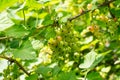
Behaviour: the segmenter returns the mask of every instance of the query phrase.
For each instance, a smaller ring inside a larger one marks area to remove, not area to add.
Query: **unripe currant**
[[[56,39],[56,40],[60,42],[61,40],[62,42],[62,37],[61,36],[57,36]]]
[[[110,42],[108,41],[105,42],[105,47],[109,47],[110,46]]]
[[[82,8],[80,8],[79,11],[80,15],[81,14],[84,12]]]
[[[91,32],[94,32],[95,30],[94,26],[88,26],[88,30]]]
[[[62,29],[61,32],[63,33],[67,33],[68,32],[67,29]]]
[[[92,8],[92,4],[88,4],[87,7],[88,10],[91,10]]]
[[[64,46],[68,46],[69,43],[68,42],[64,42]]]
[[[114,18],[115,23],[117,20],[117,18]]]
[[[65,61],[64,57],[68,58],[66,59],[71,59],[69,58],[73,57],[75,51],[76,52],[80,51],[79,48],[80,46],[77,45],[79,40],[79,37],[81,37],[79,33],[80,32],[75,31],[74,26],[71,25],[71,23],[68,23],[59,28],[57,26],[56,31],[57,35],[56,33],[56,38],[52,38],[47,42],[49,43],[52,50],[53,52],[54,50],[53,54],[54,54],[53,58],[56,58],[54,57],[59,55],[58,61],[63,61],[61,60]],[[81,11],[82,13],[82,10]]]
[[[56,46],[57,45],[57,41],[55,39],[51,38],[50,39],[48,42],[48,45],[52,46]]]
[[[99,9],[95,9],[94,14],[94,15],[98,15],[100,13]]]
[[[100,20],[104,21],[108,21],[108,17],[104,15],[100,15]]]
[[[56,30],[56,34],[59,35],[61,34],[61,31],[60,30]]]

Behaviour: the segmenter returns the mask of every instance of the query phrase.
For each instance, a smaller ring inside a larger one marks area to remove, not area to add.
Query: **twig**
[[[81,13],[73,17],[68,19],[68,21],[71,21],[81,16],[82,15],[83,15],[91,11],[94,11],[95,9],[91,10],[88,10],[84,11]],[[108,4],[113,2],[117,0],[111,0],[107,2],[102,3],[104,4],[98,5],[96,9],[100,8],[100,7],[108,5]]]
[[[39,18],[39,14],[37,12],[36,14],[36,18],[35,27],[37,27]]]
[[[86,79],[87,77],[88,72],[89,74],[90,69],[88,69],[85,74],[84,76],[84,80],[88,80]]]
[[[26,25],[26,19],[24,9],[21,11],[23,11],[24,23],[25,27]]]
[[[73,17],[68,19],[70,21],[74,20],[75,19],[82,15],[83,15],[91,11],[92,10],[88,10],[84,11],[81,13]]]
[[[0,40],[8,39],[8,37],[0,37]]]
[[[18,61],[14,59],[9,57],[3,56],[0,55],[0,59],[1,58],[5,59],[11,62],[12,63],[13,62],[17,64],[21,70],[29,76],[30,74]]]

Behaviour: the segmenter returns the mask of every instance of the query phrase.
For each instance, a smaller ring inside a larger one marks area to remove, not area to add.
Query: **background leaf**
[[[60,73],[60,74],[57,79],[60,80],[77,80],[74,72],[70,71],[72,72],[64,72]]]
[[[8,8],[17,2],[19,0],[11,0],[13,1],[9,0],[0,0],[0,12],[6,9],[7,8]]]
[[[19,58],[23,60],[27,60],[34,59],[36,58],[36,54],[29,40],[25,42],[24,42],[21,48],[17,49],[13,52],[13,54],[15,58]]]
[[[78,68],[90,68],[95,60],[96,54],[97,54],[94,50],[90,50],[92,51],[90,52],[86,55],[85,54],[84,62],[78,66],[80,67]]]
[[[25,29],[23,25],[15,25],[5,30],[5,34],[10,37],[19,38],[20,38],[28,34],[29,32]]]
[[[1,43],[0,44],[0,55],[5,49],[5,45]]]
[[[38,79],[38,75],[37,74],[33,74],[31,75],[27,77],[26,76],[26,80],[37,80]]]
[[[6,29],[14,25],[14,22],[8,17],[8,13],[7,12],[4,12],[0,13],[0,31],[4,31]]]
[[[97,72],[91,72],[91,73],[87,75],[87,79],[90,80],[103,80],[99,73]]]
[[[51,76],[52,76],[52,68],[50,68],[47,66],[39,66],[36,71],[37,73],[42,74],[42,76],[46,77]]]

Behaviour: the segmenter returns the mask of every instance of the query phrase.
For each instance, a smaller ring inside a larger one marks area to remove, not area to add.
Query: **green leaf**
[[[2,73],[0,73],[0,76],[2,76]]]
[[[114,17],[119,17],[120,11],[119,7],[117,10],[117,8],[113,9],[115,8],[111,9],[111,12],[116,16]]]
[[[82,51],[86,49],[90,48],[91,45],[94,45],[100,41],[96,39],[96,40],[93,41],[89,44],[84,45],[79,49]],[[82,41],[82,43],[83,43],[83,42]]]
[[[46,31],[45,38],[46,36],[46,40],[47,39],[55,37],[56,33],[55,34],[54,28],[50,27],[48,27]]]
[[[40,0],[41,3],[45,3],[51,1],[49,0]]]
[[[32,43],[33,48],[37,50],[38,48],[38,50],[42,48],[44,45],[42,41],[38,40],[34,40],[30,43]]]
[[[0,12],[11,6],[17,2],[19,0],[0,0]]]
[[[103,28],[103,29],[107,27],[105,26],[107,26],[105,21],[98,20],[94,21],[102,28]]]
[[[34,17],[30,17],[27,21],[27,25],[30,26],[31,30],[32,29],[36,27],[36,18]]]
[[[33,74],[31,75],[27,77],[26,76],[26,80],[37,80],[38,79],[38,75],[37,74]]]
[[[8,28],[14,25],[14,24],[8,16],[8,13],[7,12],[4,12],[0,13],[0,31],[3,31]]]
[[[19,40],[14,40],[10,42],[10,48],[18,48],[19,46]]]
[[[35,0],[26,0],[26,7],[27,5],[29,9],[32,10],[38,10],[44,6],[37,1]]]
[[[0,55],[5,49],[5,45],[1,43],[0,44]]]
[[[87,80],[103,80],[99,73],[97,72],[92,72],[87,75]]]
[[[85,44],[86,44],[90,43],[93,39],[93,36],[89,36],[88,38],[87,36],[83,42],[80,43]]]
[[[61,24],[62,22],[65,23],[67,22],[68,18],[72,17],[71,16],[69,13],[68,15],[61,18],[60,20]]]
[[[29,40],[27,41],[25,41],[22,46],[21,48],[17,49],[13,52],[13,54],[15,58],[19,58],[23,60],[27,60],[34,59],[36,58],[36,54]]]
[[[79,67],[80,68],[94,68],[98,63],[102,61],[105,55],[111,52],[111,50],[108,51],[100,54],[98,54],[93,50],[90,52],[85,56],[84,63],[80,64]]]
[[[50,68],[47,66],[39,66],[37,70],[35,71],[40,74],[41,74],[46,77],[53,75],[52,74],[52,68]]]
[[[90,50],[92,51],[90,52],[86,55],[85,56],[84,62],[78,66],[80,67],[78,68],[90,68],[93,63],[95,60],[96,54],[97,54],[94,50]]]
[[[49,13],[44,19],[42,23],[42,24],[46,26],[52,24],[53,24],[53,20],[51,19],[51,15]]]
[[[60,72],[60,68],[57,66],[56,65],[53,69],[52,73],[54,74],[52,75],[56,75]]]
[[[113,50],[109,50],[107,51],[96,55],[96,58],[94,62],[91,66],[90,68],[93,68],[104,59],[105,55],[106,55],[112,51]]]
[[[70,71],[72,72],[64,72],[60,73],[57,80],[76,80],[76,76],[74,72]]]
[[[8,65],[7,60],[3,59],[1,60],[0,58],[0,65],[3,65],[1,66],[0,67],[0,73],[3,73],[4,69],[6,69]]]
[[[20,74],[19,67],[17,64],[14,64],[13,67],[12,72],[13,70],[13,74],[10,76],[14,77],[12,78],[19,77]],[[17,74],[16,75],[16,73],[17,73]]]
[[[103,54],[98,54],[96,57],[95,61],[94,62],[91,66],[90,68],[91,68],[95,67],[98,63],[102,61],[104,57]]]
[[[119,64],[120,62],[120,58],[119,56],[118,60],[115,61],[114,64]]]
[[[45,4],[43,5],[46,6],[51,6],[56,4],[60,2],[60,0],[43,0]]]
[[[28,34],[29,32],[22,26],[24,25],[15,25],[5,30],[5,34],[10,37],[20,38]]]
[[[22,4],[16,5],[11,7],[8,9],[7,10],[9,18],[13,20],[12,21],[16,23],[16,24],[20,24],[20,22],[24,20],[24,18],[17,14],[20,13],[20,9],[22,12],[25,6],[26,2],[25,2]],[[24,15],[22,14],[21,14],[22,16]]]

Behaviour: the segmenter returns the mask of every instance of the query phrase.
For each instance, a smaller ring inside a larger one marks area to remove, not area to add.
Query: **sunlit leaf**
[[[44,19],[42,18],[46,18],[44,17],[49,13],[43,12],[45,13],[41,13],[39,16],[39,18]]]
[[[45,6],[49,6],[54,5],[60,2],[60,0],[55,0],[49,1],[51,0],[46,0],[43,2],[48,2],[43,5]]]
[[[43,5],[38,2],[35,0],[26,0],[26,6],[30,7],[28,8],[32,10],[37,10],[41,8],[42,8]]]
[[[41,41],[37,40],[33,40],[32,43],[33,48],[35,49],[39,49],[43,47],[44,45]]]
[[[8,64],[7,65],[7,60],[2,60],[4,59],[0,60],[0,65],[3,65],[1,66],[0,67],[0,73],[4,71],[3,70],[7,68]]]
[[[14,6],[13,7],[8,9],[7,11],[8,13],[9,18],[10,16],[10,20],[11,18],[13,22],[14,21],[16,23],[20,21],[25,20],[21,17],[19,17],[21,16],[16,13],[20,13],[18,12],[22,10],[23,11],[24,6],[25,8],[26,0],[23,4],[19,5],[16,6],[18,7]],[[14,7],[15,7],[15,8],[14,9]],[[23,14],[22,15],[23,17]]]
[[[91,37],[87,37],[86,36],[85,41],[81,42],[83,44],[87,44],[91,42],[93,40],[93,36],[89,36]]]
[[[0,55],[5,49],[5,45],[1,43],[0,44]]]
[[[90,52],[86,55],[85,56],[84,62],[78,66],[80,67],[78,68],[90,68],[93,63],[95,60],[95,58],[97,54],[94,50],[90,50],[92,51]]]
[[[101,62],[105,56],[107,54],[111,52],[111,50],[105,52],[100,54],[97,54],[94,50],[90,50],[92,51],[90,52],[86,55],[85,54],[84,62],[78,66],[80,67],[78,68],[94,68],[97,64]]]
[[[116,60],[114,64],[119,64],[120,62],[120,58],[117,59],[119,60]]]
[[[6,29],[14,25],[13,21],[10,21],[12,20],[8,17],[8,13],[7,12],[4,12],[0,13],[0,31],[4,31]]]
[[[90,67],[90,68],[94,68],[97,64],[103,60],[104,56],[103,54],[97,54],[97,55],[94,62],[93,63]]]
[[[19,0],[0,0],[0,12],[11,6],[17,2]]]
[[[94,44],[98,43],[99,40],[95,40],[93,41],[89,44],[84,45],[79,49],[82,51],[86,49],[90,48],[91,45],[96,45]]]

